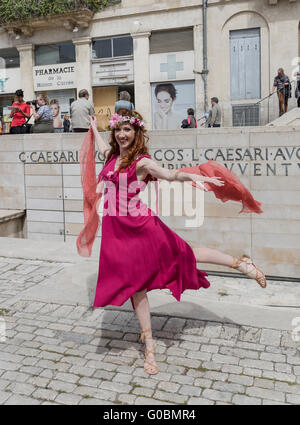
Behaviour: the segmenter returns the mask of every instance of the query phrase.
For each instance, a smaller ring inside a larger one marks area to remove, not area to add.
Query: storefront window
[[[118,37],[106,39],[93,40],[92,45],[92,58],[95,59],[114,58],[112,57],[128,56],[133,55],[133,42],[132,37],[128,36],[124,36],[122,37]]]
[[[185,28],[178,30],[171,30],[152,32],[150,39],[150,54],[184,51],[189,51],[194,50],[193,39],[193,28]]]
[[[15,48],[11,48],[7,49],[0,49],[0,60],[2,57],[5,63],[5,68],[12,68],[19,67],[20,65],[19,53],[17,49]]]
[[[35,66],[44,65],[50,65],[54,64],[76,62],[75,53],[75,45],[71,42],[65,42],[61,43],[44,45],[40,45],[35,47]]]

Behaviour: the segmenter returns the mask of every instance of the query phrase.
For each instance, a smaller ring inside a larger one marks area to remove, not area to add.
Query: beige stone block
[[[64,188],[64,199],[77,200],[83,200],[83,196],[82,189],[80,188]]]
[[[66,235],[65,238],[65,242],[67,243],[76,245],[77,237],[78,236],[70,235]],[[95,249],[97,249],[101,242],[101,237],[96,237],[93,245],[92,254],[93,254]]]
[[[50,133],[42,133],[38,134],[31,134],[24,138],[24,152],[41,151],[62,151],[62,142],[60,134],[57,133],[54,135]]]
[[[28,239],[37,240],[53,240],[62,242],[64,241],[64,237],[63,235],[59,235],[48,233],[47,234],[43,233],[34,233],[30,232],[27,237]]]
[[[282,248],[283,247],[287,249],[300,249],[300,239],[299,234],[294,234],[262,233],[253,233],[252,238],[252,246],[254,251],[256,247]]]
[[[65,211],[83,212],[83,204],[82,200],[66,200],[64,201]]]
[[[187,132],[182,129],[179,131],[161,131],[149,132],[149,136],[150,138],[149,143],[149,147],[155,151],[162,148],[165,149],[173,149],[175,150],[185,148],[196,148],[197,133],[196,130],[190,129]]]
[[[62,134],[61,137],[61,146],[63,150],[77,150],[79,151],[83,143],[86,133],[69,133],[67,134]]]
[[[214,148],[214,149],[222,147],[228,148],[235,147],[249,147],[249,131],[238,128],[231,131],[225,131],[221,129],[213,129],[202,130],[197,136],[197,148]],[[212,130],[214,131],[208,131]]]
[[[295,249],[291,249],[284,247],[278,247],[280,248],[272,247],[262,247],[258,246],[253,250],[253,254],[255,254],[255,260],[259,261],[261,265],[271,264],[275,264],[295,265],[300,266],[300,249],[299,247]]]
[[[81,188],[81,180],[80,176],[76,175],[68,176],[69,175],[64,175],[64,187],[67,188]]]
[[[25,172],[26,176],[32,175],[45,176],[53,176],[53,175],[57,176],[61,176],[62,174],[62,165],[60,164],[42,164],[38,163],[40,164],[25,164]]]
[[[37,187],[30,186],[32,187],[28,186],[26,188],[26,196],[27,198],[36,199],[34,198],[41,199],[62,199],[62,187],[41,187],[35,186]]]
[[[51,225],[51,223],[63,223],[64,218],[63,213],[64,212],[56,211],[47,211],[31,210],[27,210],[27,220],[30,221],[40,221],[48,223],[45,225]]]
[[[24,176],[24,167],[23,163],[17,164],[16,163],[13,167],[11,164],[4,163],[0,163],[0,182],[1,180],[1,176],[4,175],[20,175]],[[0,143],[1,145],[1,141]]]
[[[79,235],[79,234],[83,228],[83,224],[75,223],[66,223],[65,225],[65,229],[66,235],[75,235],[75,236]],[[100,223],[97,234],[99,236],[101,236],[101,225]]]
[[[214,230],[207,230],[203,225],[198,233],[199,238],[199,242],[201,242],[201,245],[205,244],[207,247],[211,243],[215,244],[219,243],[220,244],[225,244],[231,246],[235,246],[235,245],[247,247],[251,247],[251,233],[241,232],[237,231],[225,232],[218,232]]]
[[[273,205],[300,205],[300,193],[296,191],[286,190],[253,190],[251,192],[254,198],[263,201],[264,205],[268,204]]]
[[[20,153],[19,151],[15,152],[14,151],[11,151],[7,152],[0,152],[0,163],[17,163],[17,164],[21,163],[21,161],[19,157]]]
[[[292,146],[299,146],[300,129],[293,129],[292,132],[290,127],[282,128],[277,127],[273,129],[266,129],[263,131],[256,132],[251,130],[249,141],[250,146],[254,146],[258,147],[263,146],[275,146],[279,147]]]
[[[267,219],[271,219],[294,220],[299,220],[300,218],[300,209],[298,205],[275,205],[265,204],[263,203],[261,209],[262,207],[263,213],[261,214],[255,214],[255,216],[254,220]]]
[[[300,191],[300,180],[299,176],[290,176],[289,177],[283,176],[269,176],[266,178],[265,176],[259,177],[261,176],[251,176],[250,178],[251,190],[267,190],[286,191],[284,190],[293,191]],[[294,195],[298,197],[298,194]],[[300,197],[300,192],[299,195]]]
[[[258,219],[252,219],[252,230],[253,234],[258,233],[284,234],[289,235],[289,234],[294,235],[299,235],[300,233],[300,220],[296,220],[274,219],[265,219],[262,218]],[[300,247],[300,241],[299,244]],[[299,237],[300,240],[300,235]]]
[[[0,152],[11,152],[13,151],[18,152],[22,152],[23,150],[23,138],[11,140],[11,134],[10,137],[1,137],[0,150]]]
[[[206,200],[204,205],[205,207],[205,213],[204,217],[225,217],[223,218],[232,217],[246,217],[250,214],[244,213],[239,214],[243,206],[238,202],[230,201],[223,203],[220,201],[213,198],[214,195],[211,194],[209,200]]]
[[[79,176],[80,174],[80,164],[64,164],[66,163],[62,164],[63,175],[66,176]]]
[[[218,232],[233,232],[233,231],[245,233],[251,233],[251,216],[244,214],[244,216],[231,218],[229,217],[211,217],[205,216],[203,226],[203,230],[209,230],[213,231],[214,230]]]
[[[0,185],[9,188],[7,187],[11,187],[22,188],[23,190],[24,184],[24,175],[20,174],[1,174],[0,177]]]
[[[83,228],[83,225],[78,223],[68,223],[70,222],[66,223],[65,229],[66,235],[79,235],[79,234]]]
[[[62,211],[63,209],[63,202],[62,200],[44,199],[32,199],[28,198],[27,197],[26,202],[27,209],[38,210],[49,210]]]
[[[64,230],[64,226],[63,223],[56,223],[52,222],[50,223],[46,223],[42,221],[28,221],[27,219],[27,230],[30,234],[31,233],[54,234],[61,235],[61,231],[63,234]]]
[[[25,209],[25,198],[24,194],[21,190],[9,188],[9,190],[6,189],[0,186],[0,209]]]
[[[36,186],[41,187],[39,186],[48,187],[61,187],[62,183],[62,179],[61,176],[52,176],[46,175],[48,176],[44,176],[28,175],[30,176],[26,176],[26,186]]]
[[[82,212],[65,212],[65,222],[68,223],[84,223],[84,217]]]

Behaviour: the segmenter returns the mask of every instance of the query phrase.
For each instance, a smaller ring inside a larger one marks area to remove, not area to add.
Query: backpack
[[[186,119],[185,119],[182,121],[181,128],[194,128],[192,127],[191,126],[191,120],[192,119],[188,118]],[[195,128],[197,128],[197,122],[195,118]]]

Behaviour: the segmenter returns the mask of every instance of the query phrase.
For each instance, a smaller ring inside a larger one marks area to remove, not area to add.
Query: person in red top
[[[10,131],[11,134],[23,134],[26,132],[26,128],[23,126],[29,118],[31,114],[30,111],[30,106],[25,103],[24,98],[24,94],[22,90],[17,90],[15,93],[15,100],[12,105],[13,108],[11,112],[10,116],[13,117],[11,124]]]

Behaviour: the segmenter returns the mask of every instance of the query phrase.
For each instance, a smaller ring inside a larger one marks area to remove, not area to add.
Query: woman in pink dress
[[[202,190],[207,190],[205,184],[222,188],[224,184],[220,177],[207,177],[198,174],[164,169],[152,160],[148,152],[146,130],[141,115],[134,111],[123,110],[112,116],[110,123],[111,133],[108,147],[99,134],[95,117],[91,118],[90,136],[94,136],[99,150],[107,159],[98,179],[96,192],[101,194],[105,185],[102,225],[102,234],[97,285],[93,307],[103,307],[109,305],[121,306],[130,298],[141,327],[141,339],[146,345],[144,368],[148,374],[156,374],[158,370],[154,355],[156,345],[152,337],[149,302],[147,296],[147,291],[166,288],[170,290],[173,296],[179,301],[182,293],[187,289],[209,288],[210,284],[206,278],[207,274],[196,267],[196,263],[209,263],[232,267],[256,280],[263,287],[267,286],[264,274],[256,267],[248,256],[244,255],[238,259],[214,249],[206,248],[193,248],[160,220],[158,216],[142,202],[138,195],[151,180],[157,183],[157,179],[169,181],[191,181]],[[90,255],[90,251],[97,229],[91,215],[85,217],[85,227],[93,228],[92,235],[88,236],[84,228],[78,238],[77,247],[80,255]],[[89,245],[89,254],[84,254],[82,249]],[[90,164],[83,173],[91,172]],[[94,209],[94,219],[96,214]]]

